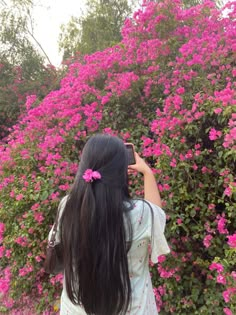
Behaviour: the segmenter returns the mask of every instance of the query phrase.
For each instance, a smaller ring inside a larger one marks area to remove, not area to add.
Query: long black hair
[[[128,177],[127,173],[128,163],[128,158],[124,142],[117,137],[98,134],[90,138],[84,147],[75,181],[69,194],[61,220],[61,237],[63,250],[66,291],[73,304],[81,304],[87,314],[106,315],[125,314],[131,302],[131,286],[128,267],[127,253],[131,246],[132,234],[132,229],[129,218],[128,212],[132,206],[128,191]],[[102,178],[87,183],[82,177],[87,169],[100,172]]]

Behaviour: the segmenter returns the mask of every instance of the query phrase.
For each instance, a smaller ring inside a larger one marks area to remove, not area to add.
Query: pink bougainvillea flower
[[[34,219],[40,224],[44,221],[44,217],[42,212],[35,212],[34,215]]]
[[[230,294],[228,290],[227,290],[223,292],[222,295],[224,299],[224,300],[227,304],[230,300]]]
[[[42,259],[40,256],[36,256],[35,259],[38,263],[39,262],[43,260]]]
[[[4,255],[5,251],[5,247],[4,246],[0,246],[0,257],[1,259]]]
[[[230,300],[231,296],[235,295],[236,291],[236,287],[230,287],[222,293],[222,295],[226,303],[228,303]]]
[[[180,87],[175,91],[179,94],[184,94],[185,90],[185,88],[184,87]]]
[[[236,280],[236,271],[232,271],[231,274],[231,275],[235,282]],[[236,288],[235,289],[236,291]]]
[[[215,263],[213,262],[209,267],[210,270],[217,270],[217,272],[223,272],[224,270],[224,269],[223,265],[219,263]]]
[[[203,243],[206,248],[210,247],[212,238],[213,238],[212,235],[208,234],[210,235],[206,235],[203,241]]]
[[[224,216],[224,212],[221,217],[221,215],[217,215],[217,228],[219,233],[222,234],[227,234],[229,233],[227,229],[225,227],[227,223],[227,221]]]
[[[16,196],[16,200],[19,201],[23,199],[24,197],[24,195],[23,194],[19,194]]]
[[[5,224],[1,222],[0,223],[0,235],[4,233],[5,229]]]
[[[12,250],[8,250],[10,249],[6,250],[5,255],[5,257],[10,258],[11,256]]]
[[[208,207],[208,209],[213,210],[211,209],[215,209],[215,204],[209,204]]]
[[[50,197],[53,201],[54,200],[58,198],[59,194],[59,192],[55,192],[57,193],[52,193]]]
[[[0,277],[0,293],[6,294],[9,290],[10,286],[10,280],[6,279],[1,279]]]
[[[224,275],[220,274],[218,274],[216,280],[216,282],[224,285],[226,284],[226,277],[225,279]]]
[[[25,106],[27,110],[29,110],[32,104],[36,101],[37,97],[36,95],[29,95],[28,97],[27,95]]]
[[[211,140],[215,140],[221,137],[222,133],[221,131],[217,131],[216,129],[212,128],[211,127],[209,134],[210,141]]]
[[[2,272],[1,270],[0,281],[0,293],[5,294],[9,291],[10,287],[11,273],[10,268],[9,267],[5,268]]]
[[[227,242],[230,247],[235,248],[236,248],[236,232],[235,234],[227,236],[228,240],[228,242]]]
[[[228,308],[224,308],[223,310],[226,315],[233,315],[232,311]]]
[[[31,266],[26,266],[24,267],[19,269],[19,276],[23,277],[33,271],[33,267]]]
[[[31,208],[31,210],[35,211],[36,210],[40,207],[39,203],[35,203]]]
[[[13,191],[11,191],[10,194],[9,194],[11,198],[14,198],[15,194],[15,192]]]
[[[59,189],[64,190],[62,191],[67,191],[70,187],[69,183],[67,183],[63,185],[59,185]]]
[[[224,191],[224,195],[225,195],[230,197],[232,194],[232,188],[231,187],[227,187]]]
[[[178,225],[182,224],[182,219],[180,218],[178,218],[177,221],[176,221]]]
[[[27,237],[23,236],[23,238],[21,235],[19,238],[18,236],[15,240],[15,244],[16,243],[22,246],[22,247],[26,247],[28,245],[28,241]]]
[[[221,108],[216,108],[214,111],[214,113],[219,114],[223,111],[222,110]]]
[[[29,228],[28,231],[29,234],[33,234],[34,233],[34,229],[33,228]]]
[[[38,283],[37,285],[38,293],[41,294],[42,294],[43,290],[43,285],[42,287],[41,283]]]
[[[103,105],[104,105],[110,101],[110,97],[112,96],[106,96],[108,95],[104,96],[103,97],[101,103]]]
[[[162,255],[158,257],[158,262],[161,263],[165,261],[166,261],[166,256],[164,255]]]

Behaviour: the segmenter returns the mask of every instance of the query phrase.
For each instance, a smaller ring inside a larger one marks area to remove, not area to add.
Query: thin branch
[[[33,21],[30,13],[28,9],[27,11],[27,14],[29,18],[30,22],[31,29],[32,31],[32,35],[34,31]]]
[[[48,61],[51,66],[52,64],[48,56],[42,46],[34,36],[33,33],[30,32],[28,28],[27,29],[27,30],[29,34],[37,44],[45,56]]]
[[[30,31],[27,26],[27,31],[29,34],[37,44],[38,46],[41,50],[51,66],[52,64],[48,56],[42,46],[35,37],[33,33],[34,30],[33,23],[31,15],[29,11],[27,11],[27,14],[30,21],[31,31]]]
[[[34,30],[32,18],[30,14],[30,12],[31,11],[27,10],[27,14],[30,22],[30,26],[32,31],[30,31],[28,26],[27,24],[25,28],[27,32],[36,43],[37,45],[43,53],[43,54],[46,58],[51,66],[52,64],[47,54],[40,43],[38,41],[35,37],[33,33]],[[0,0],[2,4],[5,4],[3,5],[7,6],[7,2],[6,4],[5,0]]]
[[[7,3],[3,0],[1,0],[2,3],[6,6],[7,6]]]

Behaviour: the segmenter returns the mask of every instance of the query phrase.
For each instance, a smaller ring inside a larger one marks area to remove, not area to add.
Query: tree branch
[[[41,50],[51,66],[52,64],[47,54],[40,43],[38,41],[35,37],[33,33],[34,28],[33,27],[33,23],[31,15],[29,11],[28,10],[27,14],[29,18],[30,22],[31,30],[33,31],[30,31],[27,25],[26,29],[28,33],[33,39]]]
[[[7,6],[7,3],[3,0],[1,0],[1,3],[6,6]]]
[[[48,56],[42,46],[34,36],[33,33],[30,32],[28,28],[27,27],[27,31],[28,33],[37,44],[41,50],[48,61],[51,66],[52,64]]]

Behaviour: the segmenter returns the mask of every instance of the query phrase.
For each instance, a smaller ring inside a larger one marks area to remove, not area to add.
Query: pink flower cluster
[[[9,291],[10,287],[11,276],[11,272],[9,267],[6,268],[2,271],[0,271],[0,293],[5,294]]]
[[[211,270],[211,271],[215,270],[217,271],[216,282],[225,286],[229,286],[222,292],[222,296],[225,302],[225,303],[229,303],[231,299],[236,293],[236,287],[231,287],[230,284],[232,284],[236,279],[236,274],[234,270],[231,274],[231,275],[224,273],[224,267],[223,265],[219,263],[214,262],[209,266],[209,270]],[[232,282],[227,282],[229,281],[228,277],[234,281],[231,283]],[[228,309],[229,312],[231,312],[230,309],[226,308],[223,310]]]
[[[27,275],[33,271],[33,267],[31,266],[25,266],[27,267],[20,268],[19,271],[19,276],[22,277],[26,276]]]
[[[226,315],[233,315],[232,311],[227,307],[228,308],[224,308],[223,310],[225,314]]]
[[[5,231],[5,227],[4,223],[0,222],[0,245],[2,243],[4,231]]]
[[[227,234],[229,233],[227,229],[225,228],[227,221],[225,218],[225,214],[223,213],[221,217],[221,215],[217,215],[216,219],[217,221],[217,228],[220,234]]]
[[[25,247],[28,245],[28,241],[27,237],[23,236],[20,236],[15,239],[15,243],[19,244],[20,246]]]
[[[230,247],[232,248],[236,248],[236,232],[235,234],[227,236],[228,240],[228,242],[227,242]]]
[[[228,303],[229,303],[232,296],[236,294],[236,287],[231,288],[230,286],[228,289],[227,287],[227,291],[226,289],[222,294],[223,297],[225,302]]]
[[[213,262],[209,267],[210,270],[215,270],[219,273],[223,272],[224,270],[224,269],[223,265],[219,263],[215,263]]]
[[[221,137],[222,133],[222,132],[218,130],[218,132],[215,128],[211,128],[210,133],[209,131],[209,136],[210,140],[215,140]]]
[[[213,238],[214,237],[210,234],[209,234],[205,236],[203,242],[203,243],[206,248],[210,247],[211,243],[211,241]]]

